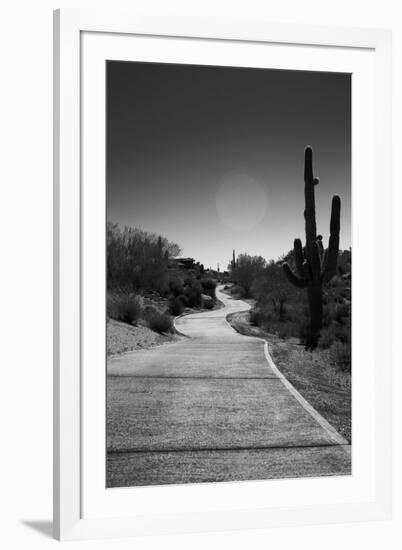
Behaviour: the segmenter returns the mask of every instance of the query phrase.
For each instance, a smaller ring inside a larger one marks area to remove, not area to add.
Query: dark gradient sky
[[[208,266],[226,267],[233,249],[274,259],[291,249],[294,237],[304,237],[303,163],[305,146],[309,144],[314,148],[315,175],[321,178],[316,193],[318,231],[322,233],[327,245],[331,196],[336,192],[342,199],[341,248],[350,247],[351,181],[350,76],[343,74],[161,64],[111,61],[107,65],[107,220],[162,234],[182,247],[184,256],[191,256]]]

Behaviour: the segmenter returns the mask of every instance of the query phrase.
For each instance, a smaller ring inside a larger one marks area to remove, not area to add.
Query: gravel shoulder
[[[136,350],[148,349],[168,343],[175,342],[185,338],[184,336],[177,334],[158,334],[147,327],[141,325],[135,326],[131,326],[125,323],[109,319],[107,323],[106,331],[107,335],[107,357],[117,355]]]
[[[151,330],[145,323],[140,322],[135,326],[108,318],[106,327],[107,353],[108,357],[138,350],[145,350],[168,343],[176,342],[187,338],[178,331],[174,333],[160,334]],[[199,313],[218,310],[224,307],[223,302],[217,299],[213,310],[201,308],[197,310],[188,308],[183,312],[182,316],[190,315],[194,313]]]

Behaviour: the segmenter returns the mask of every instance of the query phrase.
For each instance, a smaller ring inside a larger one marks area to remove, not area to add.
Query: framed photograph
[[[55,214],[54,526],[57,539],[93,538],[385,519],[391,514],[391,304],[390,35],[389,31],[283,25],[255,20],[147,17],[141,15],[63,10],[54,14],[54,71],[55,125],[54,148]]]

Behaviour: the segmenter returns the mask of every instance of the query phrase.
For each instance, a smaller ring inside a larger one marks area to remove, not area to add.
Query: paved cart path
[[[350,474],[350,445],[315,411],[310,407],[276,369],[261,339],[238,334],[225,320],[229,313],[248,310],[250,306],[244,301],[231,299],[218,288],[217,297],[225,304],[222,309],[183,316],[176,320],[176,328],[189,338],[144,351],[136,351],[108,359],[107,400],[107,437],[108,459],[107,470],[108,486],[121,486],[192,482]]]

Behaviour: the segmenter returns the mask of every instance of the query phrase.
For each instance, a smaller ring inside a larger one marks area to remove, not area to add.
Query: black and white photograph
[[[106,364],[106,484],[107,488],[341,476],[351,475],[352,302],[351,179],[351,75],[345,73],[123,61],[106,61]]]
[[[59,542],[74,541],[74,550],[299,550],[400,550],[402,538],[402,425],[402,345],[402,253],[402,161],[402,34],[401,3],[340,0],[335,4],[318,0],[269,2],[221,0],[172,0],[97,2],[93,0],[35,2],[6,3],[3,10],[1,111],[2,149],[2,367],[1,539],[6,550],[46,550]]]

